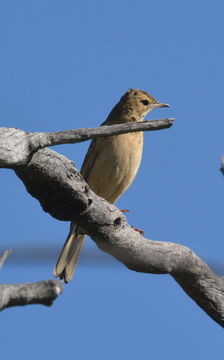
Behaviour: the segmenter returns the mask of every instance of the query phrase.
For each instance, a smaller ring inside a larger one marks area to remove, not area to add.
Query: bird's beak
[[[152,104],[152,107],[153,109],[157,108],[166,107],[170,107],[170,105],[169,104],[157,102],[158,103]]]

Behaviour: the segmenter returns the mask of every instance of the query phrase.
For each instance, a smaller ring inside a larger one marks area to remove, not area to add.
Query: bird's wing
[[[95,162],[100,151],[101,143],[97,138],[96,138],[91,141],[90,145],[83,162],[80,173],[81,173],[84,179],[88,182],[89,176],[91,172],[93,166]],[[99,126],[103,126],[108,124],[108,119],[107,119]]]
[[[97,139],[93,139],[91,143],[88,150],[83,163],[82,166],[81,171],[80,171],[84,179],[88,182],[89,176],[96,160],[98,155],[100,151],[100,141],[97,141]]]

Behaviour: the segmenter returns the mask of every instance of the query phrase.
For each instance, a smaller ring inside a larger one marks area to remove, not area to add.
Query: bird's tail
[[[70,232],[66,240],[63,248],[60,254],[57,262],[54,269],[54,275],[59,278],[64,280],[67,284],[72,278],[74,274],[75,268],[79,258],[81,250],[83,246],[85,239],[86,235],[80,234],[79,234],[77,230],[77,226],[73,224],[71,228]]]

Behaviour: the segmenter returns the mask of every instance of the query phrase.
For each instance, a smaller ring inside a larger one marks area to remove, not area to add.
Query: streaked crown
[[[112,123],[139,121],[142,121],[148,112],[155,108],[164,107],[168,107],[168,104],[161,103],[155,99],[149,94],[143,90],[135,89],[129,89],[121,98],[117,105],[113,109],[109,115],[106,122],[109,120]]]

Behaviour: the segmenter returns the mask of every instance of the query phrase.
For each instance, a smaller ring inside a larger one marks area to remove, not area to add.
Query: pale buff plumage
[[[142,158],[143,142],[143,132],[134,132],[125,134],[99,138],[92,141],[82,166],[81,173],[92,190],[98,195],[113,203],[117,200],[132,183],[137,173]],[[129,89],[122,97],[118,103],[113,109],[106,120],[102,125],[109,125],[128,122],[137,122],[142,121],[147,113],[154,108],[170,106],[169,105],[158,102],[146,92],[138,89]],[[79,255],[85,239],[85,235],[79,234],[78,228],[75,224],[71,224],[71,229],[55,267],[54,274],[67,282],[72,278]]]

